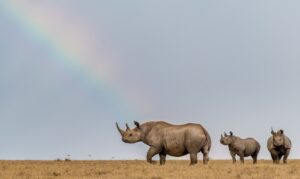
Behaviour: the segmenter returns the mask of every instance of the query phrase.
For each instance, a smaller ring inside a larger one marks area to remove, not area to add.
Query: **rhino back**
[[[228,146],[230,151],[234,153],[239,154],[241,152],[243,152],[244,156],[249,156],[255,153],[259,152],[260,148],[260,146],[258,142],[255,139],[251,138],[243,139],[239,137],[235,136],[234,137],[234,142]]]
[[[143,129],[145,133],[144,143],[149,144],[147,145],[159,147],[165,152],[170,155],[175,156],[181,156],[186,154],[191,150],[195,150],[199,151],[206,143],[210,143],[210,138],[207,133],[201,125],[197,124],[192,124],[192,123],[180,125],[174,125],[163,122],[152,122],[143,124]]]
[[[156,146],[161,145],[162,139],[162,133],[163,129],[169,126],[173,126],[170,124],[162,121],[154,122],[150,121],[152,122],[148,122],[141,125],[141,128],[144,135],[143,142],[150,146]]]

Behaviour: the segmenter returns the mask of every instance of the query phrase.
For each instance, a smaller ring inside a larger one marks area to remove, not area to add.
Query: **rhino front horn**
[[[120,129],[120,127],[119,127],[117,122],[116,121],[116,126],[120,134],[123,136],[125,132],[124,130]]]

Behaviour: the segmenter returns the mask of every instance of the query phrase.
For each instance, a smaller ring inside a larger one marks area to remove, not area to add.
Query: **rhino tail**
[[[203,126],[202,128],[204,132],[206,137],[206,141],[205,145],[208,145],[208,151],[210,151],[211,147],[211,140],[210,136],[207,131]]]

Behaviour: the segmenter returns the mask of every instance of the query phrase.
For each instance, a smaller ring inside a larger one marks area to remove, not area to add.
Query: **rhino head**
[[[273,144],[275,147],[279,147],[284,145],[284,131],[282,129],[277,131],[278,132],[274,132],[272,128],[272,131],[271,132],[273,139]]]
[[[136,126],[135,128],[131,129],[130,128],[126,122],[126,130],[122,130],[119,126],[117,122],[116,125],[116,126],[118,130],[122,137],[122,141],[126,143],[135,143],[141,141],[141,133],[140,126],[138,122],[134,121],[134,123]]]
[[[227,135],[224,131],[224,137],[221,133],[221,136],[220,143],[224,145],[230,145],[233,141],[233,134],[230,130],[230,135]]]

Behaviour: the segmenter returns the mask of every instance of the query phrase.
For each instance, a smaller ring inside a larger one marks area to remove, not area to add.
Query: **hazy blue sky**
[[[240,137],[254,137],[262,144],[260,158],[270,158],[266,145],[271,126],[275,129],[282,128],[293,141],[292,158],[299,158],[300,141],[299,137],[300,101],[300,20],[299,1],[260,0],[246,1],[237,0],[221,1],[106,1],[56,0],[44,2],[32,0],[16,1],[3,0],[0,5],[0,159],[52,159],[66,157],[69,153],[73,159],[144,159],[148,148],[142,143],[132,145],[123,143],[115,127],[116,120],[123,128],[126,122],[133,126],[132,121],[164,120],[178,124],[193,122],[203,124],[212,136],[213,143],[210,158],[229,158],[228,148],[219,144],[219,137],[222,132],[231,130]]]

